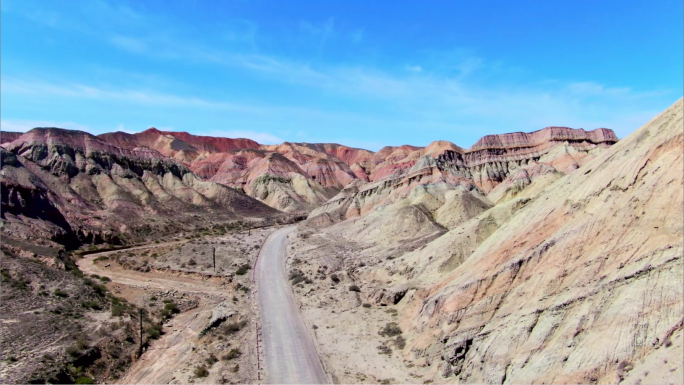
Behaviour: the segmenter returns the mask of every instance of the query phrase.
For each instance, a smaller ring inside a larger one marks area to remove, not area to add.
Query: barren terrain
[[[84,132],[40,127],[21,135],[3,135],[2,160],[2,369],[2,382],[209,383],[579,383],[681,383],[684,318],[683,176],[679,167],[683,161],[683,99],[619,142],[612,131],[549,127],[533,132],[485,136],[467,150],[442,140],[425,147],[386,147],[376,153],[333,144],[286,143],[261,147],[257,142],[150,130],[137,134],[112,133],[96,137]],[[295,227],[277,228],[305,217],[309,218]]]
[[[670,165],[682,163],[682,99],[636,132],[568,174],[519,185],[516,193],[469,213],[445,229],[438,222],[444,201],[438,186],[424,186],[421,192],[379,207],[375,212],[332,225],[313,215],[298,231],[289,251],[289,268],[306,321],[317,326],[315,333],[326,368],[336,382],[524,383],[682,383],[681,357],[684,289],[682,229],[682,173]]]
[[[118,382],[123,383],[242,383],[257,382],[255,305],[251,272],[240,274],[235,273],[242,265],[254,263],[260,245],[272,230],[253,230],[250,235],[239,233],[197,242],[190,241],[161,243],[131,249],[91,254],[79,260],[78,265],[85,273],[109,277],[112,281],[107,284],[114,293],[139,306],[148,308],[165,299],[181,304],[191,302],[189,306],[163,325],[161,338],[152,342],[142,355]],[[116,263],[116,257],[124,261],[131,259],[139,262],[148,257],[150,269]],[[217,273],[207,266],[212,261],[210,249],[216,249]],[[189,260],[200,261],[187,267]],[[211,327],[212,318],[219,321]],[[230,352],[236,348],[240,353],[234,353]],[[148,256],[158,253],[154,259]],[[205,374],[198,368],[206,368]]]

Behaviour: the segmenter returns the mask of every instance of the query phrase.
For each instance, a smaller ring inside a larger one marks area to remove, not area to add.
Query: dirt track
[[[240,360],[222,361],[215,365],[207,377],[197,378],[194,374],[194,369],[202,364],[211,351],[220,357],[222,348],[218,346],[228,346],[228,340],[221,340],[201,338],[200,333],[208,323],[216,306],[223,301],[230,301],[237,293],[225,277],[204,275],[199,273],[155,270],[144,272],[127,269],[112,261],[93,263],[96,258],[117,253],[117,250],[88,255],[76,261],[79,267],[85,274],[95,274],[109,277],[112,282],[107,284],[113,292],[141,306],[145,306],[146,298],[159,292],[171,292],[178,297],[183,296],[197,299],[198,306],[176,315],[163,327],[163,336],[158,340],[153,340],[145,353],[131,365],[125,376],[119,379],[118,383],[132,384],[187,383],[248,382],[256,379],[256,348],[250,342],[256,339],[255,328],[251,327],[238,337],[240,341],[232,341],[234,346],[239,346],[242,353]],[[246,314],[248,318],[253,318],[255,302],[252,294],[247,294],[242,301],[241,314]],[[178,242],[173,242],[127,249],[126,251],[149,248],[153,249],[172,245]],[[227,369],[234,367],[239,362],[240,371],[235,373]]]
[[[200,303],[197,308],[181,313],[170,321],[171,328],[166,328],[164,337],[152,343],[149,349],[132,366],[119,382],[129,384],[169,383],[173,381],[178,368],[190,362],[196,354],[193,350],[198,343],[199,334],[202,330],[216,305],[227,298],[226,290],[214,279],[209,280],[168,273],[145,273],[123,269],[113,263],[108,269],[93,263],[94,259],[108,252],[87,255],[78,261],[79,268],[86,274],[96,274],[109,277],[114,284],[120,284],[145,290],[176,290],[180,293],[199,294]]]
[[[302,319],[298,307],[295,302],[291,287],[285,269],[285,247],[287,243],[287,236],[295,230],[294,226],[274,231],[264,244],[256,268],[256,277],[258,285],[258,294],[261,312],[262,336],[264,343],[267,374],[269,383],[299,383],[303,384],[328,383],[329,381],[324,371],[313,340]]]
[[[207,324],[216,305],[233,297],[235,292],[223,277],[181,272],[153,270],[147,273],[124,268],[115,262],[93,262],[97,257],[114,254],[116,250],[87,255],[76,262],[84,274],[95,274],[108,277],[113,281],[108,285],[117,294],[144,305],[144,298],[156,292],[167,291],[175,292],[179,295],[192,295],[198,299],[198,307],[180,313],[164,326],[164,334],[161,339],[152,342],[149,348],[131,367],[118,383],[184,383],[190,380],[197,382],[216,383],[222,380],[222,370],[215,370],[207,377],[201,379],[193,377],[193,369],[202,354],[207,354],[207,343],[217,343],[200,340],[200,333]],[[294,231],[294,226],[275,231],[268,237],[261,249],[254,273],[257,282],[267,379],[272,383],[328,383],[329,379],[324,371],[311,335],[301,318],[285,269],[285,249],[288,234]],[[255,382],[259,380],[256,375],[256,346],[252,346],[256,338],[256,329],[251,328],[240,345],[243,355],[245,376],[253,375]],[[254,294],[246,297],[245,310],[255,316],[247,308],[255,309],[256,304]],[[135,249],[154,248],[168,246],[172,243],[137,247]],[[241,376],[242,382],[250,378]]]

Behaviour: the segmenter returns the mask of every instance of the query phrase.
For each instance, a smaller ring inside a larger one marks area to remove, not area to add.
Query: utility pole
[[[139,357],[143,356],[142,355],[143,343],[143,309],[141,308],[139,309],[140,323],[140,338]]]

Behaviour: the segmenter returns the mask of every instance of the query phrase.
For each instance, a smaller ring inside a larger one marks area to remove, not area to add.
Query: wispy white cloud
[[[257,38],[258,24],[249,20],[227,20],[223,26],[224,30],[221,36],[223,40],[231,43],[246,44],[253,50],[257,50]]]
[[[434,128],[439,132],[472,131],[487,133],[516,130],[533,130],[549,125],[564,125],[588,128],[603,126],[617,129],[621,136],[636,128],[633,124],[659,111],[644,107],[644,101],[665,95],[679,96],[673,91],[638,91],[624,87],[612,87],[593,81],[554,80],[535,83],[510,81],[508,75],[517,71],[498,62],[486,60],[472,52],[460,49],[428,53],[415,60],[421,63],[390,69],[380,69],[357,64],[323,64],[255,50],[258,25],[248,20],[227,21],[218,35],[223,44],[212,45],[179,36],[164,23],[154,19],[154,15],[142,15],[122,6],[113,5],[101,0],[94,0],[73,7],[73,12],[56,13],[45,9],[23,9],[33,20],[57,28],[67,28],[98,36],[120,50],[157,59],[176,60],[195,64],[212,65],[232,71],[238,69],[259,78],[304,89],[312,95],[325,95],[338,100],[346,98],[356,103],[370,101],[377,112],[353,113],[280,104],[274,105],[254,104],[161,92],[154,88],[108,87],[69,82],[46,82],[2,77],[2,95],[24,94],[42,98],[49,96],[117,101],[142,105],[230,111],[260,123],[270,116],[276,121],[304,121],[309,118],[366,127],[391,125],[417,129]],[[339,34],[346,42],[366,39],[364,28],[344,30],[332,17],[321,22],[301,21],[294,29],[320,52]],[[503,82],[476,82],[472,78],[496,76]],[[264,135],[257,128],[248,132],[255,135]]]
[[[143,53],[147,51],[147,46],[142,40],[134,38],[116,35],[110,38],[110,42],[117,47],[130,52],[137,53]]]
[[[411,66],[413,65],[406,65],[405,68],[407,71],[415,73],[419,73],[423,71],[423,69],[421,66],[417,65]]]
[[[373,98],[391,111],[401,111],[390,116],[380,113],[363,113],[315,109],[289,105],[248,104],[239,102],[216,100],[137,89],[106,88],[80,84],[36,82],[4,77],[2,81],[3,96],[23,94],[38,98],[60,97],[92,99],[108,102],[115,101],[137,105],[180,108],[199,113],[198,109],[230,112],[242,117],[249,117],[250,127],[257,127],[269,117],[269,125],[276,121],[333,123],[357,127],[393,127],[430,129],[436,132],[448,132],[456,136],[462,131],[489,133],[512,131],[529,131],[552,125],[559,125],[589,129],[600,127],[614,128],[621,138],[648,120],[645,116],[654,116],[659,110],[646,108],[641,104],[650,97],[667,95],[669,91],[651,92],[638,92],[625,88],[615,88],[591,82],[555,82],[535,87],[481,87],[450,78],[436,78],[416,73],[408,79],[377,71],[356,68],[338,70],[319,74],[326,81],[311,85],[356,98]],[[275,143],[283,141],[273,134],[264,134],[257,130],[237,131],[262,143]],[[453,139],[442,136],[434,139]],[[291,127],[297,132],[301,127]],[[274,66],[277,71],[285,69]]]
[[[318,40],[318,53],[320,54],[324,50],[326,42],[335,35],[335,19],[331,17],[324,22],[319,24],[314,24],[307,21],[301,21],[299,25],[300,31],[301,31],[312,36],[313,38]]]
[[[251,111],[254,107],[243,104],[208,100],[195,97],[187,97],[147,90],[133,89],[110,89],[74,83],[68,83],[56,84],[47,82],[26,80],[4,77],[2,81],[2,90],[4,95],[15,95],[19,94],[41,96],[54,96],[105,100],[110,101],[122,101],[149,105],[218,108],[229,110]]]
[[[52,127],[89,132],[93,132],[90,127],[72,122],[57,122],[51,121],[29,120],[2,119],[0,122],[0,129],[3,131],[26,132],[37,127]]]

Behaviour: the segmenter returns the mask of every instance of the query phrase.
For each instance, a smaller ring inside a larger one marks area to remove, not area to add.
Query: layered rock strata
[[[183,220],[194,221],[193,216],[214,212],[217,218],[230,219],[279,215],[277,211],[252,198],[221,184],[200,180],[187,166],[148,147],[128,148],[119,147],[84,132],[50,128],[36,128],[19,137],[2,149],[2,216],[20,233],[31,227],[48,239],[71,247],[84,242],[100,242],[117,243],[120,236],[134,237],[138,228],[148,226],[151,217],[163,222],[173,218],[166,226],[178,227]]]
[[[367,162],[369,183],[355,187],[358,191],[353,195],[348,193],[337,196],[310,214],[309,218],[326,213],[330,218],[343,220],[368,213],[379,207],[408,197],[416,187],[433,184],[445,184],[450,189],[462,186],[468,190],[477,189],[483,196],[492,193],[492,201],[511,199],[539,178],[550,181],[575,170],[617,141],[615,134],[609,129],[599,129],[592,131],[577,130],[561,127],[550,127],[529,134],[519,133],[487,136],[481,139],[469,150],[464,150],[448,142],[438,141],[425,148],[401,147],[386,147]],[[434,195],[434,199],[441,204],[445,202],[443,195]]]

